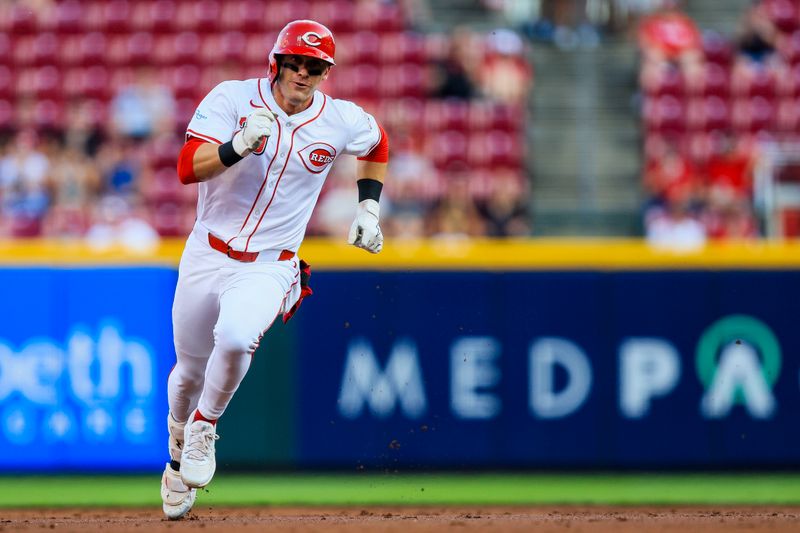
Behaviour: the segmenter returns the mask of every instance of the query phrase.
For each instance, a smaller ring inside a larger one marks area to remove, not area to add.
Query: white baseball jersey
[[[268,79],[252,79],[243,81],[226,81],[214,88],[201,102],[187,129],[187,135],[218,144],[230,141],[247,116],[256,108],[265,107],[278,116],[263,154],[250,154],[215,178],[199,184],[196,229],[212,233],[228,243],[231,248],[239,251],[286,250],[297,251],[303,239],[306,227],[332,163],[341,154],[365,156],[379,143],[381,134],[374,118],[358,106],[348,101],[333,99],[319,91],[315,92],[311,105],[305,111],[289,116],[275,102]]]

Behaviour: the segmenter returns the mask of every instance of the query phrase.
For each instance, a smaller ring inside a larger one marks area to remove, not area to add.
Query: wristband
[[[359,202],[369,199],[378,202],[382,191],[383,183],[373,179],[368,178],[358,179],[357,183],[359,195]]]
[[[233,147],[233,141],[228,142],[220,145],[218,150],[218,154],[220,159],[224,166],[230,167],[244,158],[238,154]]]

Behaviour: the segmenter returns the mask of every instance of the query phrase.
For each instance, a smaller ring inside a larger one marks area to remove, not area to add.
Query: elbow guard
[[[206,142],[194,137],[190,137],[182,147],[178,157],[178,162],[177,166],[178,176],[181,182],[186,185],[199,182],[194,172],[193,163],[195,153],[200,146]]]

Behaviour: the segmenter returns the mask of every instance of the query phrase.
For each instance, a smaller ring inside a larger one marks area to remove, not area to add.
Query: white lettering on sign
[[[680,377],[680,358],[676,349],[666,340],[654,338],[632,338],[624,341],[619,349],[620,371],[620,410],[627,418],[641,418],[648,415],[652,398],[666,395],[674,389]]]
[[[398,404],[402,413],[408,418],[415,419],[424,415],[427,409],[427,403],[416,346],[410,340],[404,339],[398,340],[392,348],[384,371],[382,371],[371,345],[363,337],[355,340],[348,346],[338,402],[339,412],[343,417],[351,419],[358,418],[366,405],[376,418],[387,418],[394,412]]]
[[[501,373],[494,363],[499,358],[501,350],[499,342],[491,337],[469,337],[457,339],[453,344],[451,350],[451,407],[456,416],[465,419],[492,419],[501,412],[501,403],[499,398],[494,394],[486,390],[495,386],[500,382]]]

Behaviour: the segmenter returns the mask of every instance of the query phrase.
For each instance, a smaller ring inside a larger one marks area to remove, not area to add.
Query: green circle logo
[[[781,350],[776,336],[766,324],[755,318],[745,315],[730,315],[719,320],[710,326],[703,334],[698,343],[696,354],[696,367],[699,378],[706,388],[712,383],[717,367],[719,349],[733,342],[739,343],[743,340],[754,346],[761,356],[762,360],[761,368],[765,379],[769,385],[773,386],[779,375],[781,367]]]

